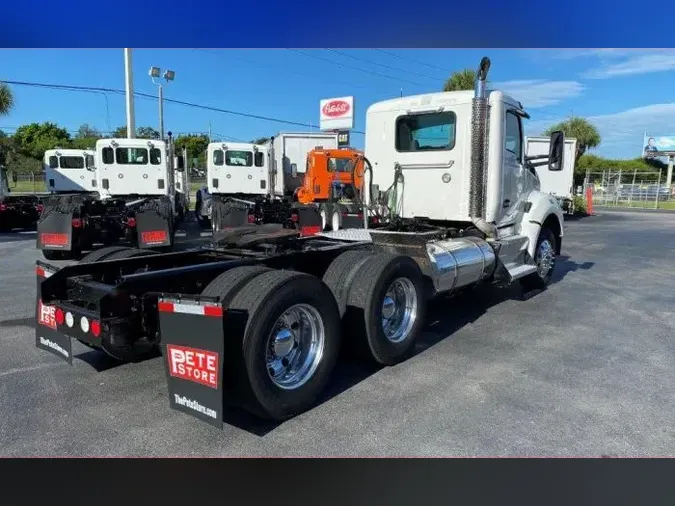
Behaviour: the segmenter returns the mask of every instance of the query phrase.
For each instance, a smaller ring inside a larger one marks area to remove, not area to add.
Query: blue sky
[[[438,91],[451,72],[467,67],[474,68],[484,54],[492,59],[490,76],[493,86],[514,94],[532,114],[526,132],[533,136],[555,122],[572,114],[587,117],[598,126],[604,141],[594,153],[619,159],[640,156],[645,128],[652,135],[675,135],[675,50],[453,50],[306,50],[134,49],[133,58],[135,91],[157,94],[146,72],[151,65],[176,70],[176,80],[165,87],[165,97],[236,111],[317,125],[320,99],[354,94],[356,102],[356,130],[364,130],[365,109],[373,102],[401,95]],[[122,49],[85,50],[79,49],[22,50],[0,50],[0,80],[21,81],[124,89],[124,62]],[[73,131],[84,122],[106,132],[125,124],[124,96],[43,89],[14,85],[16,107],[9,116],[0,118],[0,128],[9,134],[22,123],[53,121]],[[165,130],[176,132],[207,132],[210,123],[213,134],[226,138],[245,140],[303,128],[165,103]],[[136,125],[157,127],[157,101],[150,99],[136,98]],[[363,135],[352,134],[352,145],[363,147]]]

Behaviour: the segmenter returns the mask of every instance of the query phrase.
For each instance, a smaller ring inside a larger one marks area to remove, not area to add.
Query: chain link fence
[[[587,172],[584,181],[584,194],[590,189],[593,206],[619,207],[649,209],[675,209],[675,185],[668,185],[666,181],[666,170],[650,172],[638,171],[624,171],[606,170],[601,172]]]

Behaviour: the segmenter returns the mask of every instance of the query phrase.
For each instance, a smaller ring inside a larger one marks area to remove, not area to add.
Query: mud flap
[[[224,326],[224,310],[216,298],[211,301],[166,297],[160,297],[158,302],[159,322],[168,389],[170,408],[191,415],[222,430],[223,424],[224,384],[225,345]]]
[[[220,223],[220,228],[234,228],[249,224],[249,207],[235,202],[224,202],[218,204],[216,213],[217,217],[212,217],[212,219],[218,219]]]
[[[142,249],[145,248],[151,248],[172,246],[172,235],[169,221],[156,212],[155,210],[151,209],[137,212],[135,218],[138,237],[138,247]]]
[[[57,210],[54,210],[37,223],[37,248],[40,249],[70,251],[72,248],[72,231],[73,213],[64,213]]]
[[[52,275],[52,272],[38,263],[36,267],[37,288],[36,295],[36,312],[35,329],[36,347],[53,354],[72,365],[72,345],[71,338],[57,331],[57,316],[55,307],[42,304],[40,286],[43,280]]]
[[[314,206],[304,206],[296,208],[296,212],[298,217],[298,229],[299,227],[301,237],[312,236],[321,232],[322,232],[322,223],[320,214],[318,208]]]

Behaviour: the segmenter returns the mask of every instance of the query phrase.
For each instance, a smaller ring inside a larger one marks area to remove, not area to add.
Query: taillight
[[[292,214],[291,217],[291,221],[296,222],[300,221],[299,220],[299,218],[297,214]]]
[[[55,319],[58,325],[62,325],[64,322],[65,316],[63,311],[59,308],[57,308],[55,312]]]
[[[91,330],[92,334],[96,337],[99,337],[101,330],[101,326],[99,322],[95,320],[94,319],[91,323]]]
[[[136,219],[132,217],[128,217],[130,218],[127,218],[127,225],[130,227],[136,227]]]
[[[5,204],[0,204],[0,211],[6,211],[7,209],[7,205]]]
[[[78,228],[82,227],[82,220],[79,218],[73,218],[72,221],[72,227],[74,228]]]
[[[90,323],[88,319],[86,317],[82,316],[80,320],[80,327],[83,333],[87,333],[90,329]]]
[[[41,204],[37,204],[36,207],[37,211],[41,213],[44,209],[44,205]]]
[[[249,214],[248,217],[248,223],[254,223],[255,221],[255,215],[253,214]]]

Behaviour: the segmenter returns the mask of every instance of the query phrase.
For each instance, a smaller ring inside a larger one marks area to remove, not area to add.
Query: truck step
[[[528,264],[509,264],[505,266],[508,273],[510,277],[511,282],[533,273],[537,271],[537,266]]]

